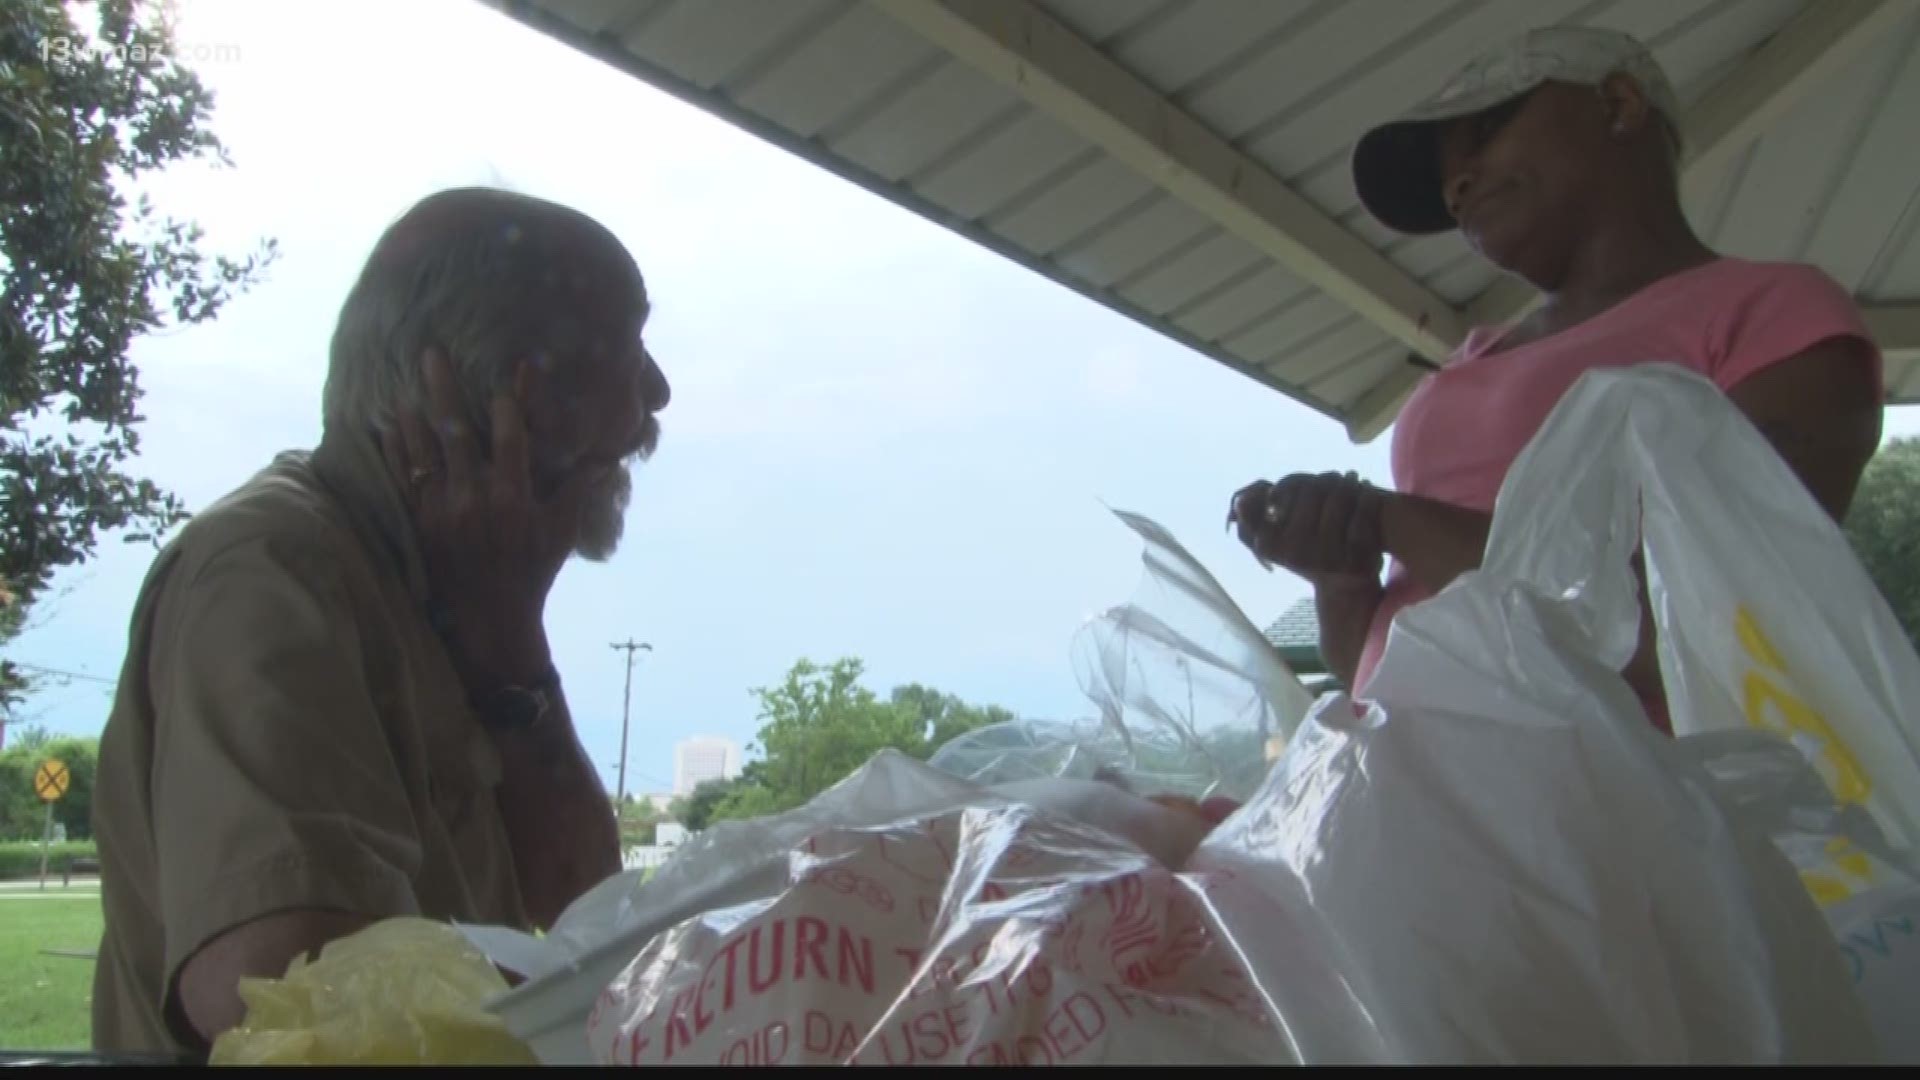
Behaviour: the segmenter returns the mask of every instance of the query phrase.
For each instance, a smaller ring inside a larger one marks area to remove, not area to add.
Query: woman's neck
[[[1676,199],[1671,206],[1647,215],[1622,215],[1593,229],[1575,252],[1561,285],[1547,294],[1544,309],[1553,325],[1563,328],[1595,316],[1661,279],[1713,262],[1719,257],[1694,234]]]

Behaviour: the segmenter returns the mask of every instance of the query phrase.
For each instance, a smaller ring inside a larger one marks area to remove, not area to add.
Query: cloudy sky
[[[913,680],[1036,717],[1081,714],[1068,645],[1084,618],[1130,597],[1140,573],[1138,544],[1101,504],[1140,511],[1170,528],[1262,624],[1306,590],[1295,579],[1258,570],[1221,529],[1227,496],[1250,479],[1302,470],[1349,469],[1386,483],[1386,441],[1354,448],[1338,425],[851,185],[466,0],[281,5],[230,0],[182,0],[181,43],[219,99],[213,124],[237,163],[231,170],[181,169],[156,185],[164,207],[204,223],[211,247],[236,253],[271,235],[284,251],[268,282],[232,304],[217,322],[136,345],[147,391],[144,471],[197,508],[222,495],[282,450],[316,441],[325,352],[336,310],[375,236],[416,198],[444,186],[494,182],[575,206],[605,222],[641,260],[656,306],[648,338],[675,386],[661,451],[639,474],[627,541],[612,563],[566,570],[549,608],[549,627],[578,724],[610,783],[618,749],[623,659],[608,644],[631,637],[654,644],[635,674],[629,789],[666,790],[675,740],[702,733],[750,741],[757,724],[749,688],[777,682],[797,658],[862,657],[875,690]],[[83,674],[31,701],[26,713],[59,732],[96,733],[104,722],[133,598],[152,551],[108,541],[13,649],[16,660]],[[1920,422],[1908,412],[1890,426],[1912,435]]]

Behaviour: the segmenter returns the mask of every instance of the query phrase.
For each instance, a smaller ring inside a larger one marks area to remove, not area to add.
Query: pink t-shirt
[[[1401,491],[1489,513],[1508,470],[1565,392],[1588,370],[1647,362],[1681,363],[1727,390],[1768,366],[1834,337],[1853,336],[1872,343],[1849,295],[1823,272],[1809,266],[1724,259],[1660,280],[1590,320],[1543,339],[1503,352],[1494,351],[1505,329],[1475,330],[1443,370],[1428,378],[1412,396],[1397,422],[1391,457],[1395,486]],[[1396,564],[1389,571],[1385,599],[1375,617],[1356,675],[1362,690],[1379,662],[1394,614],[1430,596]],[[1873,348],[1874,377],[1881,379],[1879,351]],[[1664,728],[1664,708],[1649,702]]]

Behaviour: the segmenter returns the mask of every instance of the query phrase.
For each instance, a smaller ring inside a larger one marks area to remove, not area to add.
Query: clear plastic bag
[[[383,921],[326,946],[312,963],[298,957],[280,980],[243,980],[239,990],[248,1012],[242,1025],[217,1038],[209,1060],[215,1065],[531,1065],[538,1060],[484,1005],[506,992],[507,983],[491,963],[453,927],[425,920],[406,918]]]
[[[1161,526],[1140,514],[1115,510],[1116,516],[1144,542],[1142,579],[1132,600],[1089,621],[1074,637],[1072,655],[1077,678],[1097,715],[1080,721],[1016,720],[971,731],[944,745],[929,762],[937,768],[980,783],[1055,777],[1112,781],[1139,793],[1242,800],[1253,792],[1311,706],[1314,698],[1214,577]]]

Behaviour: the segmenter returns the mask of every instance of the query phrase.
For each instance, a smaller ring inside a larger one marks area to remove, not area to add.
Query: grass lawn
[[[0,891],[0,1049],[58,1050],[87,1048],[90,1041],[90,1001],[94,963],[88,960],[42,955],[41,949],[92,951],[98,947],[103,921],[96,887],[91,887],[67,898],[50,889],[47,898],[13,898]]]

